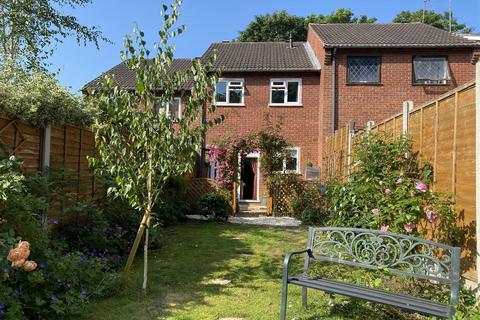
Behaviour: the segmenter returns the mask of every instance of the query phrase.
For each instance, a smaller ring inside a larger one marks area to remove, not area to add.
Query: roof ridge
[[[425,23],[419,22],[392,22],[386,23],[388,22],[383,23],[371,22],[354,22],[344,23],[340,23],[336,22],[338,23],[309,23],[309,25],[357,25],[401,25],[418,24],[432,26],[430,25]]]

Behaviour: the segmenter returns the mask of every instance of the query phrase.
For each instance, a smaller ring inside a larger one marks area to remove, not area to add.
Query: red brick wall
[[[319,102],[320,78],[318,73],[313,72],[309,73],[224,73],[221,78],[239,78],[244,79],[245,92],[244,97],[245,106],[218,106],[215,115],[226,114],[225,122],[210,129],[207,135],[207,144],[214,143],[223,137],[236,136],[244,133],[250,128],[259,130],[265,126],[264,118],[267,113],[272,123],[282,120],[282,133],[290,144],[295,147],[300,147],[300,157],[301,173],[304,173],[305,163],[309,161],[318,167],[320,159],[318,151],[319,139]],[[275,106],[269,107],[270,91],[270,82],[271,78],[302,78],[302,106],[287,106],[283,107]],[[261,184],[260,198],[263,194],[263,188]]]
[[[368,120],[380,121],[401,111],[403,101],[412,100],[415,106],[428,101],[439,95],[447,92],[473,79],[475,74],[474,66],[470,63],[472,55],[472,49],[454,50],[433,50],[429,51],[420,49],[414,50],[351,50],[339,50],[336,55],[338,78],[338,127],[342,127],[351,119],[355,120],[357,127],[364,127]],[[412,85],[412,60],[414,55],[432,55],[447,56],[450,68],[451,82],[447,85]],[[356,56],[373,55],[381,56],[381,85],[347,85],[347,56]]]

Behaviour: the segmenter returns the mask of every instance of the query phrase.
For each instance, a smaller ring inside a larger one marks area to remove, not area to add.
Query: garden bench
[[[386,233],[376,230],[324,227],[326,228],[309,228],[307,248],[303,251],[291,252],[286,255],[284,262],[281,310],[280,320],[286,320],[287,295],[288,285],[296,285],[302,287],[302,306],[307,307],[307,289],[313,289],[335,294],[358,298],[368,301],[392,306],[426,315],[441,317],[451,319],[454,315],[458,297],[460,277],[460,248],[399,234]],[[309,275],[310,265],[313,260],[374,270],[383,270],[398,276],[419,278],[450,286],[450,303],[443,303],[421,298],[334,280],[324,279],[317,276]],[[305,255],[304,270],[303,274],[295,276],[289,275],[289,266],[291,258],[296,255]]]

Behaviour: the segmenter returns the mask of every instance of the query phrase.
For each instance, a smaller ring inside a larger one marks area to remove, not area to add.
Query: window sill
[[[444,86],[450,86],[451,83],[447,82],[447,83],[438,84],[430,83],[412,83],[412,86],[441,86],[439,87]]]
[[[347,86],[383,86],[383,84],[381,83],[346,83]]]
[[[300,107],[304,106],[302,104],[294,103],[271,103],[267,106],[272,107]]]
[[[244,104],[237,104],[221,103],[215,103],[214,106],[219,107],[243,107],[246,105]]]

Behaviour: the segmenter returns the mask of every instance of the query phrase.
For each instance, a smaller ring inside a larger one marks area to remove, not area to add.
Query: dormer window
[[[446,84],[450,80],[450,76],[448,62],[447,57],[429,56],[419,56],[413,58],[413,78],[414,84],[422,84],[431,85]]]
[[[236,105],[240,106],[244,104],[244,83],[243,79],[220,79],[217,84],[215,90],[215,105]]]
[[[270,105],[273,106],[296,105],[301,105],[301,91],[302,83],[301,79],[272,79],[270,82]]]

